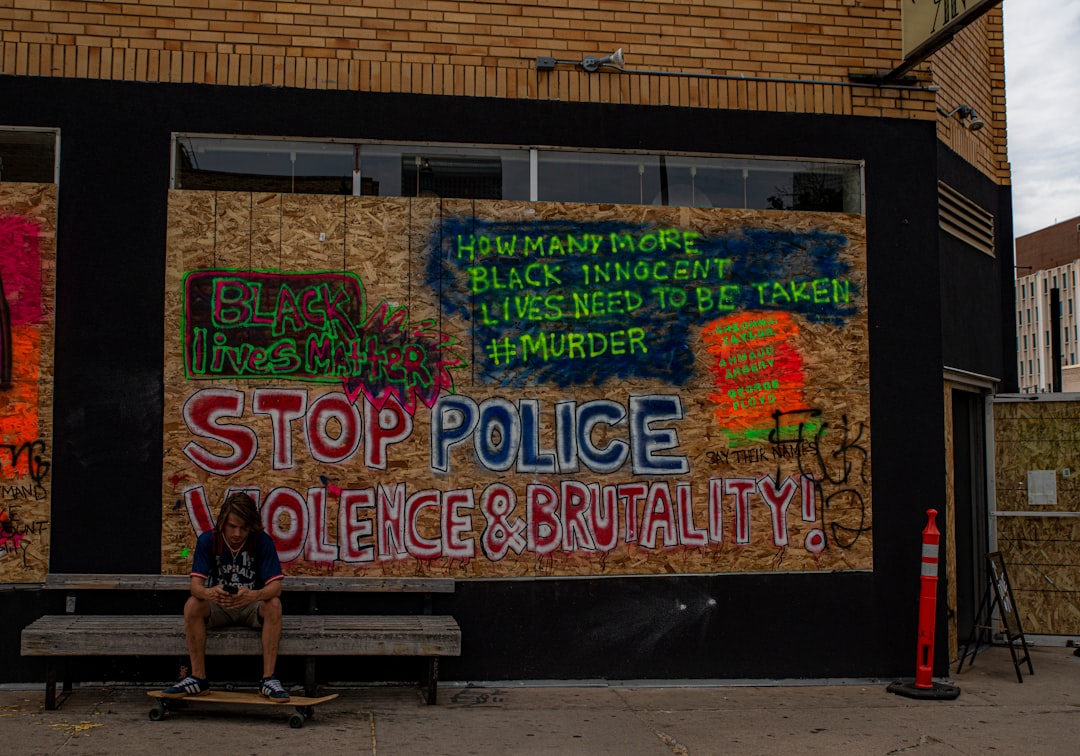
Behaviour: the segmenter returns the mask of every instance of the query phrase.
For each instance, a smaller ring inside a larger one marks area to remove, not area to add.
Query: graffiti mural
[[[258,500],[265,525],[291,574],[447,574],[458,578],[858,569],[872,569],[867,299],[863,218],[851,215],[387,198],[337,198],[173,192],[170,202],[166,372],[162,571],[186,573],[191,546],[231,490],[247,490]]]
[[[443,335],[433,329],[430,320],[410,325],[407,308],[381,301],[370,313],[365,311],[363,283],[352,274],[291,274],[224,271],[194,271],[185,276],[185,366],[187,378],[267,378],[342,383],[351,404],[362,395],[380,408],[391,398],[412,413],[417,399],[429,408],[441,392],[453,387],[448,371],[463,364]]]
[[[0,184],[0,583],[43,581],[48,569],[50,530],[51,446],[53,317],[55,186],[33,184]]]
[[[688,347],[691,332],[712,320],[738,312],[793,313],[841,324],[856,312],[847,264],[839,257],[848,241],[839,234],[777,232],[755,229],[709,236],[696,231],[643,224],[572,222],[497,223],[474,218],[452,218],[439,228],[444,248],[429,257],[429,283],[442,289],[444,309],[474,320],[475,359],[484,377],[502,385],[523,386],[538,382],[561,387],[603,383],[619,378],[655,379],[668,385],[683,386],[692,378],[696,355]]]

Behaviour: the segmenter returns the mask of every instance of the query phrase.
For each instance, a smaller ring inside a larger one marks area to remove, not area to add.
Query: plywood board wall
[[[0,583],[41,582],[48,571],[50,540],[51,462],[54,445],[52,431],[56,189],[54,184],[0,183]]]
[[[704,572],[865,570],[873,568],[865,220],[855,215],[575,204],[175,191],[171,194],[166,307],[162,570],[185,574],[194,542],[231,489],[251,491],[290,574],[437,574],[465,578],[678,574]]]
[[[1080,635],[1080,493],[1078,461],[1080,457],[1080,402],[1072,395],[1053,401],[1029,399],[994,402],[995,477],[997,546],[1004,558],[1025,633],[1036,634]],[[1053,501],[1030,496],[1028,473],[1033,470],[1052,477],[1054,493]]]

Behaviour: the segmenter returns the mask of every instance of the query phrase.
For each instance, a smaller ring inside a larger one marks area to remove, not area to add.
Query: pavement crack
[[[659,740],[672,750],[672,753],[676,756],[689,756],[689,749],[675,738],[662,731],[652,728],[647,721],[642,715],[630,702],[621,690],[613,690],[616,697],[622,704],[626,711],[643,724],[650,727]]]
[[[676,756],[689,756],[689,752],[687,748],[679,742],[673,737],[659,730],[653,731],[662,742],[669,747]]]
[[[887,752],[888,756],[892,756],[892,754],[898,754],[914,750],[926,745],[937,744],[944,745],[948,744],[932,736],[923,734],[919,737],[919,742],[911,745],[895,749]]]

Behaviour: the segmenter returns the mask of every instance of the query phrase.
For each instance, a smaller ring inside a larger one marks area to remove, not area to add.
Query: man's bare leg
[[[206,623],[210,613],[210,602],[192,597],[188,598],[184,608],[184,619],[185,635],[191,662],[190,673],[181,680],[161,691],[162,697],[174,699],[181,698],[191,695],[200,695],[207,692],[205,656],[207,633]]]
[[[263,655],[263,678],[273,676],[275,671],[282,626],[282,606],[280,600],[276,597],[260,603],[259,614],[262,624],[262,632],[261,636]],[[191,662],[194,666],[194,656]]]
[[[206,676],[205,652],[207,635],[206,622],[210,613],[210,602],[192,597],[188,598],[184,608],[184,623],[185,633],[191,664],[191,675],[205,680]]]

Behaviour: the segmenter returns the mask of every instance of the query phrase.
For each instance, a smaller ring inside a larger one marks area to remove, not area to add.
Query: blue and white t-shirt
[[[219,584],[259,590],[269,583],[284,577],[273,540],[264,532],[253,532],[248,537],[248,541],[234,556],[223,539],[218,539],[219,548],[215,548],[215,530],[205,532],[198,537],[190,576],[206,578],[206,588]]]

